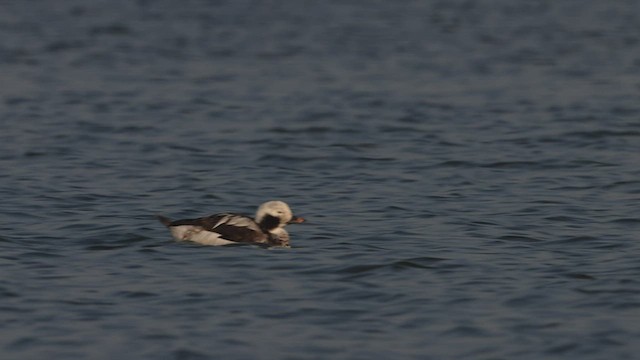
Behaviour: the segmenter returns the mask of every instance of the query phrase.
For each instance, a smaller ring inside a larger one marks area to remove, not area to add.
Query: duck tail
[[[156,216],[161,223],[168,227],[170,226],[172,222],[171,219],[168,218],[164,216],[160,215],[156,215]]]

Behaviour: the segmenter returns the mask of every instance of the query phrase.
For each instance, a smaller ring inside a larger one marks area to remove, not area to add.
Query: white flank
[[[223,239],[222,239],[218,233],[208,231],[204,231],[201,227],[189,225],[182,225],[178,226],[171,226],[170,230],[174,238],[179,241],[190,241],[205,245],[210,245],[217,246],[231,244],[235,242]]]

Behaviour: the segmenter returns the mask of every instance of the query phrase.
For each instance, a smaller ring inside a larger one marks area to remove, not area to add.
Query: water
[[[49,2],[3,2],[0,8],[1,111],[0,154],[0,354],[3,359],[328,359],[635,359],[640,349],[639,217],[640,199],[639,14],[637,1],[541,1],[533,3],[506,1],[287,2],[247,1],[63,1]],[[293,248],[268,250],[249,246],[217,248],[175,243],[153,214],[188,217],[226,211],[253,213],[258,204],[269,199],[284,199],[308,223],[290,226]]]

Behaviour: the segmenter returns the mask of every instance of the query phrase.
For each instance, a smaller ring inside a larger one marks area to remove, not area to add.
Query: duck
[[[294,216],[288,204],[278,200],[272,200],[264,203],[259,206],[256,212],[255,218],[235,213],[222,213],[191,219],[173,220],[161,215],[157,216],[160,222],[169,229],[174,239],[181,241],[189,241],[204,245],[220,246],[234,244],[254,244],[269,247],[290,247],[289,235],[285,228],[286,224],[301,223],[305,221],[303,217]]]

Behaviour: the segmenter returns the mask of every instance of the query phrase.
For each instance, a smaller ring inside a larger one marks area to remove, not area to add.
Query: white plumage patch
[[[217,246],[231,244],[235,242],[223,239],[222,239],[218,233],[203,230],[202,227],[190,225],[182,225],[178,226],[172,226],[170,229],[172,235],[176,240],[183,241],[191,241],[205,245],[210,245]]]
[[[250,228],[257,231],[261,231],[260,230],[253,220],[243,216],[239,216],[230,214],[223,217],[214,225],[214,229],[219,226],[223,224],[240,227],[245,227]]]

